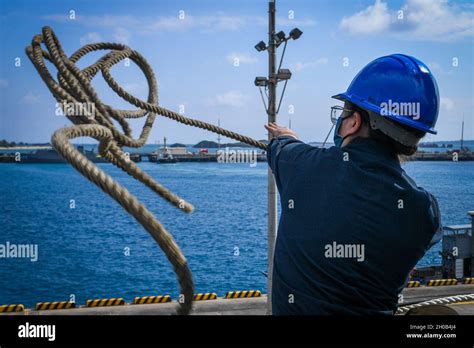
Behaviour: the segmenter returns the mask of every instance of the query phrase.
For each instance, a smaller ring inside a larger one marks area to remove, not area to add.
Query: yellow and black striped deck
[[[434,279],[428,281],[427,286],[436,286],[453,285],[457,285],[457,280],[455,279]]]
[[[10,304],[8,305],[0,305],[0,313],[21,312],[25,311],[23,310],[25,309],[23,304]]]
[[[170,295],[166,295],[162,296],[158,296],[149,296],[139,297],[135,297],[133,304],[145,304],[164,303],[171,302],[171,298]]]
[[[51,310],[66,309],[75,308],[75,304],[74,302],[64,301],[57,301],[53,302],[40,302],[36,304],[36,310]]]
[[[474,284],[474,278],[464,278],[463,284]]]
[[[212,300],[218,299],[217,298],[217,294],[215,293],[199,293],[194,295],[194,301]]]
[[[124,305],[125,303],[123,298],[113,298],[109,299],[101,299],[87,300],[86,302],[86,306],[89,307],[98,307],[111,306],[115,306]]]
[[[231,291],[227,292],[224,298],[226,299],[245,298],[255,297],[259,297],[261,296],[261,292],[258,290],[248,290],[250,291],[245,290],[243,291]]]
[[[408,282],[406,287],[410,288],[413,287],[420,287],[421,284],[420,281],[410,281]]]

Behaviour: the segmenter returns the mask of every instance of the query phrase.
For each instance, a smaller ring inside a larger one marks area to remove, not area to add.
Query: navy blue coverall
[[[272,140],[268,147],[267,158],[274,175],[281,198],[281,212],[275,249],[272,289],[272,306],[274,315],[391,315],[396,309],[399,294],[403,288],[412,269],[429,248],[441,238],[442,232],[438,206],[435,198],[409,178],[389,149],[369,138],[356,138],[343,148],[332,147],[326,150],[314,147],[288,136],[282,136]],[[364,245],[363,261],[354,257],[337,257],[326,252],[334,245]]]

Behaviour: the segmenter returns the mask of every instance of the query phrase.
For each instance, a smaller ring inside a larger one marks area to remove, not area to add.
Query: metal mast
[[[277,230],[277,191],[274,177],[269,166],[268,171],[268,250],[267,291],[268,295],[267,314],[272,314],[271,307],[272,281],[274,248]],[[275,21],[276,15],[275,0],[270,0],[268,14],[269,14],[268,51],[269,64],[268,77],[268,122],[276,122],[276,89],[277,85],[276,76],[276,55],[275,32]],[[270,142],[272,138],[271,133],[268,133],[268,141]]]
[[[276,122],[276,117],[278,113],[285,90],[286,84],[291,77],[291,72],[287,69],[280,69],[285,52],[287,43],[289,39],[297,40],[302,33],[298,28],[294,28],[287,37],[283,30],[277,33],[275,28],[276,24],[276,7],[275,0],[269,0],[268,7],[268,16],[269,20],[268,35],[268,44],[261,40],[255,47],[258,52],[268,50],[268,77],[256,77],[254,83],[259,88],[261,97],[268,116],[268,122]],[[267,286],[268,291],[268,302],[267,313],[271,314],[272,275],[273,269],[273,259],[275,242],[277,230],[277,190],[273,174],[270,168],[268,170],[268,186],[267,190],[268,196],[268,266],[267,274],[268,280]],[[281,81],[286,81],[277,107],[277,97],[276,93],[277,85]],[[277,48],[284,42],[284,48],[277,70]],[[265,101],[264,94],[261,87],[265,88],[268,105]],[[272,141],[272,136],[269,132],[268,137],[268,141]]]

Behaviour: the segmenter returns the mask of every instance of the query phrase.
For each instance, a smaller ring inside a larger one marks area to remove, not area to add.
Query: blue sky
[[[265,76],[267,69],[267,53],[254,50],[255,43],[267,37],[267,1],[263,0],[183,0],[179,1],[125,0],[84,1],[32,0],[15,1],[1,0],[0,128],[0,138],[16,141],[47,142],[56,129],[69,124],[66,118],[55,115],[55,102],[24,53],[24,49],[44,25],[52,26],[68,55],[86,43],[99,41],[122,42],[143,54],[153,67],[158,80],[160,105],[176,111],[184,104],[184,115],[214,123],[220,118],[222,127],[259,139],[267,137],[263,128],[266,118],[258,90],[253,84],[254,76]],[[306,141],[322,141],[330,128],[329,107],[338,103],[329,97],[345,90],[356,73],[368,62],[380,56],[393,53],[403,53],[413,55],[428,64],[437,78],[441,96],[441,107],[437,127],[438,135],[425,138],[432,141],[460,139],[461,119],[465,119],[465,138],[474,139],[474,118],[473,105],[474,5],[470,1],[403,0],[397,1],[367,0],[278,0],[277,5],[277,30],[289,31],[295,26],[305,32],[300,39],[289,43],[283,66],[293,71],[278,117],[280,123],[287,125],[291,116],[293,129]],[[216,135],[202,130],[181,125],[159,116],[148,141],[152,143],[166,135],[171,142],[193,143],[203,139],[216,139]],[[112,73],[118,82],[134,95],[146,100],[146,82],[137,67],[121,65],[112,68]],[[127,104],[114,95],[99,76],[94,81],[94,86],[102,99],[118,108],[128,108]],[[83,68],[99,58],[101,54],[95,54],[78,64]],[[133,124],[135,137],[143,122],[137,119]],[[16,57],[21,58],[21,66],[15,67]],[[75,19],[68,18],[71,10],[75,11]],[[290,105],[294,105],[294,113],[290,115]],[[240,64],[234,67],[235,57]]]

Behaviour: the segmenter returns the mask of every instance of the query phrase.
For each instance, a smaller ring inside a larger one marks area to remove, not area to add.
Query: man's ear
[[[348,136],[358,133],[362,126],[362,117],[359,112],[355,111],[351,117],[349,117],[347,121],[346,136]]]

